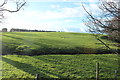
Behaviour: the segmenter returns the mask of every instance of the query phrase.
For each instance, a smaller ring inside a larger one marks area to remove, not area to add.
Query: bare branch
[[[10,12],[11,13],[20,11],[20,10],[26,3],[26,1],[24,0],[16,0],[15,5],[16,5],[16,9],[15,10],[11,9],[9,9],[5,8],[5,4],[6,5],[9,3],[8,0],[3,0],[3,2],[0,6],[0,23],[2,23],[4,18],[4,12]]]
[[[112,49],[106,44],[106,43],[102,41],[98,34],[100,34],[107,33],[108,35],[108,37],[112,37],[112,39],[117,41],[119,44],[120,40],[120,36],[119,38],[120,34],[119,36],[120,32],[120,9],[119,9],[120,7],[116,7],[114,3],[110,3],[105,1],[103,3],[101,0],[101,3],[99,7],[99,9],[100,9],[104,12],[98,16],[100,17],[98,17],[91,14],[93,13],[90,13],[84,6],[82,2],[82,6],[86,13],[88,14],[87,19],[88,23],[85,24],[89,29],[90,32],[93,33],[93,34],[98,41],[100,42],[110,50]],[[112,52],[117,54],[119,53],[115,50]]]
[[[7,5],[7,0],[3,0],[5,1],[0,5],[0,7],[3,7],[6,3]]]
[[[12,10],[6,9],[2,8],[4,9],[0,9],[0,11],[3,11],[1,12],[6,11],[13,13],[13,12],[17,12],[27,3],[25,2],[20,2],[20,0],[16,2],[16,10]]]
[[[92,21],[93,19],[93,23],[101,27],[101,28],[108,27],[101,22],[101,21],[94,17],[93,16],[93,15],[89,13],[86,9],[82,3],[82,6],[87,13],[91,19]],[[90,20],[90,19],[89,18],[89,20]]]

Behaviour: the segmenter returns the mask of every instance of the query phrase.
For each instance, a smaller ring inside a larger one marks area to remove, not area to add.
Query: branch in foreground
[[[13,12],[18,12],[26,3],[25,1],[19,8],[17,4],[17,8],[18,9],[14,10],[2,9],[0,11],[7,11],[12,13]]]

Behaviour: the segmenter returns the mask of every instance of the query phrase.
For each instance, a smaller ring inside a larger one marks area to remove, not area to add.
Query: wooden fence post
[[[99,80],[99,63],[96,63],[96,80]]]
[[[114,80],[117,80],[117,70],[115,70],[114,76]]]
[[[39,76],[39,74],[36,74],[35,80],[38,80]]]

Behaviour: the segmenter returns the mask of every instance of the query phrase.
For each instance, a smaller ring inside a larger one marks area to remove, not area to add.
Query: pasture
[[[114,72],[116,69],[117,71],[119,66],[118,63],[118,56],[113,54],[81,54],[79,55],[46,55],[34,56],[16,55],[5,55],[2,57],[3,63],[3,78],[21,78],[21,80],[25,79],[30,80],[30,79],[33,80],[35,79],[35,75],[38,74],[40,75],[39,78],[45,78],[45,80],[51,79],[56,78],[54,79],[59,79],[63,80],[65,79],[69,79],[73,80],[78,79],[80,80],[85,79],[95,80],[95,74],[96,66],[96,62],[99,62],[100,64],[100,78],[101,80],[105,79],[109,79],[110,80],[114,78]]]
[[[6,32],[8,33],[3,33],[2,42],[3,43],[2,48],[3,54],[20,54],[33,55],[50,54],[87,54],[96,53],[102,54],[102,53],[106,54],[111,52],[101,43],[97,40],[96,39],[92,34],[84,33],[76,33],[58,32]],[[119,47],[115,46],[118,44],[114,42],[106,39],[104,34],[104,36],[101,35],[101,39],[105,42],[113,49],[117,49]]]
[[[3,64],[2,69],[3,75],[2,73],[3,80],[13,80],[13,78],[17,80],[17,79],[22,80],[34,80],[37,73],[38,75],[39,73],[39,78],[42,78],[42,80],[52,79],[62,79],[60,80],[68,79],[72,80],[77,79],[81,80],[82,79],[86,79],[95,80],[95,75],[96,63],[99,62],[100,64],[100,76],[101,80],[106,79],[113,79],[114,77],[114,70],[118,70],[119,66],[118,62],[119,60],[119,56],[115,54],[109,54],[112,52],[109,50],[102,44],[98,41],[96,39],[92,34],[85,33],[81,33],[61,32],[5,32],[3,33],[2,34],[2,62]],[[114,50],[118,49],[117,44],[116,42],[111,41],[106,38],[106,35],[100,35],[102,40]]]

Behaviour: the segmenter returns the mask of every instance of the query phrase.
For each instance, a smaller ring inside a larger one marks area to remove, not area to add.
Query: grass
[[[103,55],[97,54],[81,54],[79,55],[43,55],[37,56],[13,55],[5,55],[2,57],[3,63],[3,78],[27,78],[25,79],[30,78],[34,79],[35,78],[35,74],[40,74],[39,78],[43,77],[49,79],[53,78],[62,79],[88,79],[92,80],[91,79],[95,80],[95,69],[96,62],[99,62],[100,64],[100,78],[103,79],[103,78],[105,79],[109,78],[110,79],[114,78],[114,71],[117,70],[118,70],[118,56],[114,54],[101,54]]]
[[[3,53],[6,54],[25,54],[30,55],[35,54],[33,55],[46,54],[73,54],[88,53],[108,53],[106,47],[98,41],[95,38],[92,34],[84,33],[74,33],[58,32],[26,32],[6,32],[8,33],[3,33],[2,37],[3,39]],[[101,39],[104,41],[109,44],[112,49],[117,49],[117,47],[113,45],[118,43],[116,43],[105,39]]]
[[[73,80],[76,79],[86,79],[95,80],[95,66],[98,61],[100,64],[100,76],[101,80],[106,79],[110,79],[114,78],[114,71],[119,69],[119,62],[118,57],[116,54],[107,54],[108,52],[109,53],[109,49],[108,51],[105,46],[95,39],[95,37],[91,35],[93,34],[83,33],[76,33],[56,32],[5,32],[3,33],[2,34],[2,50],[3,54],[8,54],[2,56],[2,61],[3,65],[2,69],[3,75],[2,73],[3,79],[4,80],[13,80],[13,78],[17,80],[19,77],[19,80],[30,80],[34,80],[36,74],[40,74],[39,78],[46,78],[41,80],[43,80],[56,78],[57,79],[62,79],[60,80],[69,79]],[[118,49],[118,47],[114,46],[118,43],[102,38],[107,35],[101,35],[101,39],[105,42],[113,49]],[[102,53],[107,53],[105,54]],[[35,56],[30,56],[33,55]]]

